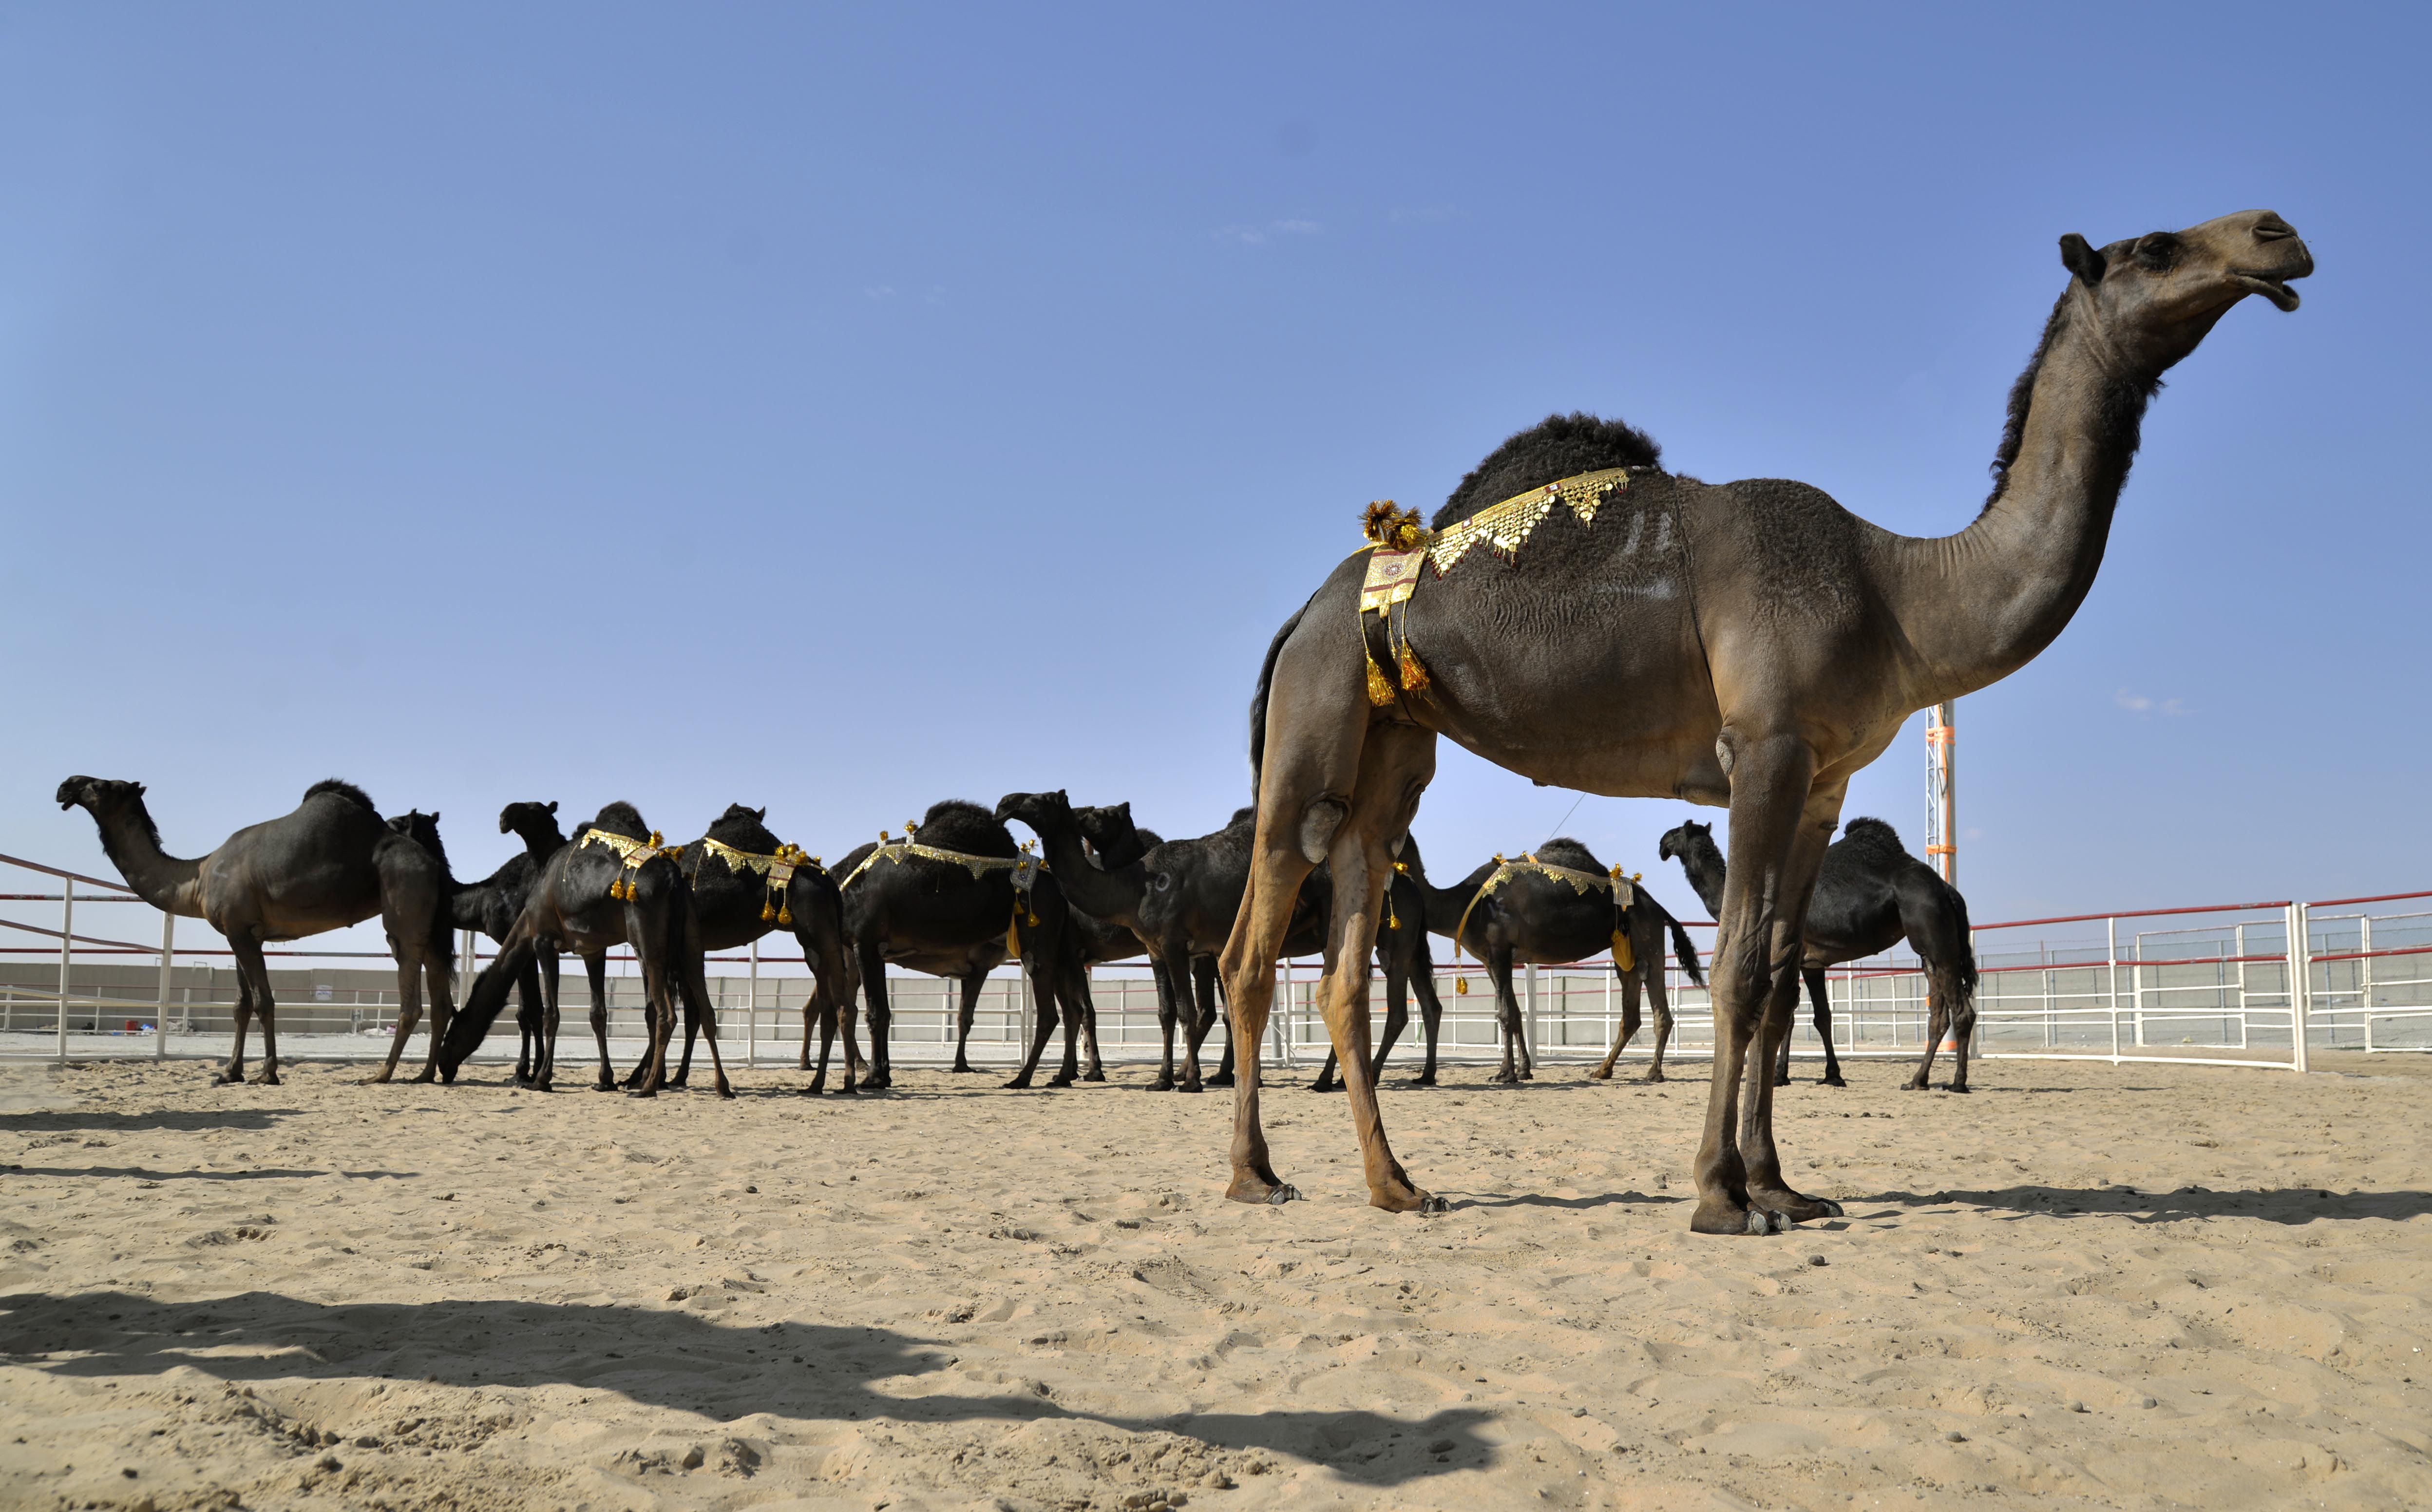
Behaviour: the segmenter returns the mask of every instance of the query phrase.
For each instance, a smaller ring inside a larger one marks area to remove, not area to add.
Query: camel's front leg
[[[1650,1066],[1645,1081],[1660,1084],[1665,1080],[1663,1066],[1665,1050],[1674,1026],[1673,1013],[1669,1006],[1664,961],[1665,929],[1660,922],[1650,932],[1652,945],[1639,947],[1639,974],[1644,982],[1652,1017],[1653,1033]]]
[[[1838,1087],[1846,1085],[1833,1043],[1832,1020],[1826,969],[1820,966],[1808,966],[1802,973],[1813,1009],[1813,1024],[1823,1045],[1826,1062],[1822,1084]]]
[[[1770,1093],[1770,1064],[1762,1029],[1773,983],[1776,913],[1810,795],[1816,762],[1806,743],[1793,734],[1756,738],[1727,727],[1716,744],[1731,786],[1729,867],[1711,973],[1715,1045],[1709,1100],[1693,1172],[1699,1196],[1690,1227],[1700,1234],[1762,1235],[1781,1231],[1784,1215],[1753,1200],[1743,1145],[1749,1119],[1760,1118],[1759,1092]]]
[[[1798,822],[1776,897],[1779,902],[1770,932],[1772,972],[1761,1027],[1764,1054],[1748,1065],[1739,1135],[1750,1201],[1796,1221],[1840,1215],[1839,1203],[1803,1194],[1789,1187],[1782,1175],[1772,1124],[1773,1084],[1764,1072],[1776,1049],[1787,1040],[1799,997],[1804,918],[1822,857],[1837,821],[1843,794],[1839,785],[1812,792]]]
[[[422,976],[417,960],[404,951],[398,951],[399,1009],[397,1020],[382,1068],[370,1080],[376,1084],[385,1084],[393,1079],[405,1046],[418,1025],[422,1013]]]
[[[1187,945],[1175,945],[1173,959],[1189,959],[1187,978],[1191,987],[1191,1016],[1186,1041],[1186,1084],[1196,1081],[1205,1040],[1225,1017],[1220,1003],[1219,972],[1213,956],[1189,954]],[[1218,1070],[1205,1079],[1204,1086],[1217,1088],[1235,1086],[1233,1045],[1228,1026]]]
[[[1232,1171],[1225,1197],[1236,1201],[1279,1204],[1302,1196],[1274,1171],[1259,1113],[1261,1049],[1274,994],[1275,966],[1302,881],[1312,868],[1291,835],[1269,836],[1262,814],[1256,852],[1241,909],[1220,965],[1228,1016],[1229,1045],[1241,1047],[1236,1070],[1236,1117],[1230,1154]]]
[[[1609,1080],[1622,1052],[1640,1026],[1640,995],[1637,970],[1623,971],[1615,967],[1623,997],[1621,1022],[1607,1056],[1590,1075],[1595,1080]]]
[[[973,970],[959,980],[961,993],[957,1023],[955,1058],[951,1071],[957,1074],[974,1074],[977,1070],[968,1060],[968,1044],[975,1024],[976,1009],[986,979],[985,971]]]
[[[1525,1028],[1514,987],[1512,951],[1507,947],[1490,944],[1484,956],[1496,996],[1498,1026],[1502,1033],[1503,1051],[1501,1069],[1490,1080],[1512,1084],[1532,1075],[1532,1067],[1526,1059]],[[1520,1059],[1515,1067],[1515,1051]]]
[[[245,974],[240,969],[238,977],[238,997],[233,1009],[234,1037],[230,1060],[217,1080],[224,1084],[241,1084],[244,1079],[245,1046],[253,1012],[253,989]],[[230,935],[232,947],[235,937]],[[384,1076],[373,1080],[385,1080]]]
[[[591,1000],[589,1021],[595,1035],[598,1058],[598,1074],[593,1090],[607,1092],[618,1090],[608,1044],[608,1007],[604,951],[592,951],[583,955]]]
[[[875,1090],[891,1087],[891,1016],[883,946],[874,932],[857,941],[861,961],[862,984],[871,1033],[870,1068],[861,1084],[865,1089]]]

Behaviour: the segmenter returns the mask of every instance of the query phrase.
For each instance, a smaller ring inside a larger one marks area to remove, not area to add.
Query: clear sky
[[[47,801],[71,772],[144,780],[171,849],[194,854],[336,773],[395,811],[440,809],[461,875],[509,853],[492,820],[507,800],[555,798],[571,816],[620,797],[683,838],[733,800],[767,805],[777,832],[829,857],[942,798],[1060,786],[1176,835],[1206,832],[1246,798],[1244,706],[1270,634],[1357,541],[1368,499],[1432,506],[1500,438],[1557,409],[1627,416],[1700,478],[1798,477],[1895,530],[1956,530],[1980,505],[2005,395],[2065,278],[2054,250],[2268,206],[2305,234],[2321,264],[2294,315],[2250,299],[2170,378],[2090,599],[2055,647],[1961,707],[1964,876],[1976,917],[2432,886],[2423,643],[2427,316],[2427,13],[2399,7],[1699,8],[1691,15],[1585,7],[205,7],[57,4],[0,8],[0,623],[6,660],[0,849],[104,869],[89,820]],[[1542,840],[1573,804],[1448,747],[1416,828],[1439,873]],[[1688,805],[1589,797],[1562,827],[1697,907],[1652,842]],[[1924,742],[1914,728],[1851,791],[1922,848]]]

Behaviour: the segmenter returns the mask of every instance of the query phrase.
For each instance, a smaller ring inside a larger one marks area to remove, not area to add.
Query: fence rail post
[[[68,1052],[68,1032],[67,1019],[70,991],[73,933],[74,878],[62,876],[62,917],[56,1027],[57,1058],[61,1067],[66,1064]]]
[[[176,916],[164,910],[155,1028],[156,1060],[165,1060],[165,1037],[172,986]]]
[[[2288,966],[2292,1039],[2292,1069],[2301,1074],[2309,1071],[2308,1031],[2311,989],[2307,907],[2304,902],[2291,902],[2288,912]]]
[[[758,940],[756,936],[750,944],[749,986],[750,999],[747,1013],[747,1068],[756,1067],[756,1023],[759,954]]]

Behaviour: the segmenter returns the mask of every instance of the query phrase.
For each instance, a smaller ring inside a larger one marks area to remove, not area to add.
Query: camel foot
[[[1613,1074],[1611,1066],[1603,1066],[1588,1073],[1588,1079],[1598,1081],[1610,1081]]]
[[[892,1088],[891,1071],[880,1071],[865,1078],[860,1084],[861,1090],[885,1090]]]
[[[1225,1194],[1228,1201],[1249,1203],[1279,1206],[1292,1201],[1303,1200],[1303,1194],[1294,1186],[1279,1181],[1267,1181],[1245,1173],[1237,1178]]]
[[[1837,1073],[1825,1076],[1819,1084],[1835,1087],[1846,1087],[1847,1084],[1844,1078]]]
[[[1176,1090],[1178,1084],[1171,1074],[1159,1074],[1161,1075],[1146,1086],[1145,1090],[1152,1092],[1169,1092]]]
[[[736,1095],[732,1086],[722,1076],[718,1082],[716,1089],[718,1097],[725,1100],[732,1100],[735,1099]]]
[[[1652,1067],[1641,1081],[1647,1084],[1663,1084],[1668,1080],[1660,1067]]]
[[[1831,1200],[1812,1197],[1783,1188],[1762,1188],[1751,1186],[1749,1192],[1750,1202],[1775,1212],[1783,1218],[1793,1223],[1843,1216],[1843,1205]]]
[[[1337,1090],[1341,1084],[1335,1082],[1325,1079],[1321,1079],[1309,1084],[1308,1091],[1321,1094]]]
[[[1449,1210],[1449,1204],[1444,1198],[1405,1184],[1397,1190],[1391,1188],[1372,1188],[1369,1205],[1392,1212],[1413,1212],[1424,1216],[1443,1214]]]
[[[1951,1093],[1968,1094],[1972,1089],[1963,1083],[1952,1083],[1945,1089]]]
[[[1782,1214],[1759,1206],[1744,1206],[1727,1200],[1717,1201],[1701,1201],[1692,1217],[1691,1229],[1693,1233],[1738,1236],[1761,1236],[1782,1233],[1789,1227],[1789,1221]]]
[[[1068,1088],[1075,1084],[1076,1078],[1072,1074],[1059,1072],[1049,1079],[1046,1084],[1051,1089]]]
[[[1428,1072],[1412,1079],[1407,1085],[1413,1088],[1433,1088],[1439,1084],[1435,1073]]]
[[[658,1094],[657,1089],[645,1087],[628,1090],[626,1094],[630,1099],[654,1099]]]
[[[1014,1090],[1028,1090],[1033,1086],[1032,1078],[1027,1072],[1002,1084],[1002,1089]]]
[[[1490,1083],[1500,1084],[1516,1084],[1520,1080],[1518,1073],[1508,1069],[1498,1071],[1488,1079]]]
[[[950,1068],[953,1074],[977,1074],[978,1068],[960,1059]]]
[[[1102,1067],[1093,1067],[1083,1074],[1080,1080],[1084,1082],[1094,1083],[1105,1083],[1107,1079]]]
[[[1228,1088],[1236,1085],[1236,1078],[1231,1072],[1220,1072],[1207,1078],[1205,1085],[1213,1088]]]
[[[620,1087],[613,1079],[603,1078],[591,1085],[590,1089],[596,1092],[608,1093],[614,1093],[619,1091]]]
[[[1180,1093],[1189,1094],[1201,1094],[1204,1089],[1203,1084],[1196,1081],[1186,1081],[1174,1089]]]
[[[266,1067],[248,1080],[249,1084],[268,1086],[274,1086],[281,1084],[276,1070]]]

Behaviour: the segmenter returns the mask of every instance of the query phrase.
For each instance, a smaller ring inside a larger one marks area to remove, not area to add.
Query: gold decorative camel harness
[[[680,861],[684,847],[665,847],[662,833],[654,829],[646,841],[599,829],[587,829],[577,845],[585,847],[597,845],[617,854],[621,859],[620,873],[610,883],[609,895],[612,899],[630,900],[635,896],[633,875],[651,860],[663,854],[672,861]]]
[[[1401,511],[1389,499],[1370,504],[1363,523],[1370,554],[1360,602],[1362,641],[1367,647],[1367,690],[1372,705],[1388,706],[1403,696],[1424,697],[1429,682],[1427,672],[1409,643],[1406,605],[1419,584],[1421,567],[1430,563],[1438,580],[1480,543],[1509,558],[1514,557],[1531,533],[1559,502],[1567,505],[1582,526],[1590,526],[1607,496],[1628,486],[1628,469],[1616,467],[1577,475],[1512,496],[1433,532],[1423,527],[1417,511]],[[1376,646],[1368,644],[1367,613],[1377,613],[1387,661],[1398,673],[1398,685],[1379,664]]]
[[[705,857],[722,860],[732,874],[740,877],[750,871],[766,877],[768,893],[761,917],[763,922],[772,922],[788,929],[794,921],[787,899],[788,883],[795,871],[804,866],[819,866],[819,858],[809,856],[798,846],[782,843],[774,854],[751,853],[706,836],[701,843]]]
[[[922,859],[967,867],[975,882],[995,871],[1010,871],[1015,896],[1013,916],[1008,924],[1006,946],[1008,959],[1021,959],[1020,930],[1025,922],[1034,929],[1040,921],[1027,903],[1039,875],[1046,869],[1043,861],[1030,851],[1030,842],[1022,842],[1021,854],[1015,857],[993,857],[944,849],[918,843],[914,838],[918,825],[907,820],[905,841],[895,842],[882,830],[879,845],[844,879],[839,890],[850,885],[874,865],[882,861],[903,865],[908,859]]]
[[[1503,886],[1512,876],[1524,871],[1538,873],[1569,883],[1581,897],[1595,891],[1610,894],[1617,910],[1627,909],[1634,900],[1634,877],[1625,878],[1617,865],[1606,875],[1540,862],[1532,852],[1514,862],[1496,854],[1496,868],[1473,894],[1453,932],[1454,953],[1458,960],[1466,925],[1478,903]],[[1611,932],[1611,947],[1616,969],[1625,973],[1634,968],[1635,955],[1626,933],[1617,927]],[[1456,992],[1466,992],[1465,982],[1457,979]],[[1397,869],[1407,870],[1406,864],[1397,864]]]

